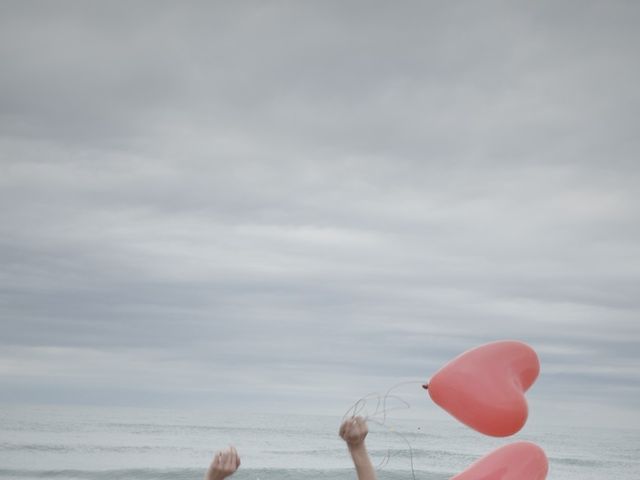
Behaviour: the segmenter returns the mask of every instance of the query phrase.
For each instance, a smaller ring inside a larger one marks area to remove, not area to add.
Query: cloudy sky
[[[406,380],[425,380],[454,355],[486,341],[515,337],[534,346],[543,369],[530,397],[553,412],[589,412],[591,418],[640,424],[640,185],[639,85],[640,5],[633,1],[420,2],[36,2],[4,0],[0,7],[0,402],[279,409],[338,412],[362,394]]]

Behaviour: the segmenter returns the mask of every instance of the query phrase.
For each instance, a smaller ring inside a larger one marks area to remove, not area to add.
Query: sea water
[[[52,479],[87,480],[201,479],[214,451],[233,443],[241,454],[242,465],[234,477],[238,480],[304,479],[355,479],[355,474],[344,444],[337,434],[341,416],[273,414],[225,414],[210,412],[174,410],[108,408],[4,406],[0,414],[0,479]],[[548,478],[568,480],[613,479],[620,480],[640,478],[639,432],[635,430],[596,428],[585,426],[527,429],[526,434],[507,439],[496,439],[480,435],[450,419],[438,420],[387,418],[385,427],[371,422],[367,443],[374,463],[383,467],[377,472],[380,479],[415,480],[445,480],[461,471],[481,456],[500,446],[516,440],[529,440],[541,446],[549,456],[550,468]]]

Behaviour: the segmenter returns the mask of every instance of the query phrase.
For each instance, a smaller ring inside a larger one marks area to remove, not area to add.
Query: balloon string
[[[394,385],[387,390],[383,396],[376,392],[365,395],[355,402],[344,414],[342,419],[343,423],[348,417],[355,417],[363,413],[363,418],[367,421],[383,427],[389,432],[401,438],[406,443],[409,450],[410,463],[412,479],[416,480],[413,456],[413,448],[406,436],[387,425],[387,413],[397,410],[412,408],[409,403],[397,395],[392,395],[393,391],[401,386],[418,383],[425,388],[422,382],[412,381],[405,381]],[[375,469],[380,471],[389,463],[391,456],[391,449],[388,449],[386,454]],[[373,414],[369,414],[367,407],[368,400],[375,400],[376,404]],[[400,402],[403,406],[388,407],[387,402],[390,398]]]

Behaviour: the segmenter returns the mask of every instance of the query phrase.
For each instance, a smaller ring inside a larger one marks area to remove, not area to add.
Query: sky
[[[541,360],[541,373],[528,398],[550,418],[640,426],[640,131],[639,3],[631,1],[451,2],[420,1],[226,2],[40,2],[3,0],[0,11],[0,402],[262,410],[342,413],[357,397],[405,381],[425,381],[459,352],[493,340],[516,339],[532,345]],[[426,404],[429,400],[417,388],[406,395]]]

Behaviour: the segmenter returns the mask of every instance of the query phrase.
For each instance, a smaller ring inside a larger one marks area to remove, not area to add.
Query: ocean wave
[[[589,459],[573,457],[559,457],[551,456],[548,461],[553,464],[594,468],[606,468],[626,466],[633,465],[639,463],[637,459],[623,460],[619,460]]]
[[[71,444],[15,444],[5,443],[0,445],[0,451],[23,452],[48,452],[71,453],[75,452],[86,453],[138,453],[159,452],[163,451],[172,452],[199,451],[191,447],[168,446],[147,446],[105,445]]]
[[[175,479],[198,478],[203,474],[203,469],[126,469],[104,470],[77,470],[73,469],[51,470],[29,470],[7,469],[0,469],[0,478],[38,479],[45,478],[75,480],[102,480],[110,479],[117,480],[122,479],[139,480],[162,479]]]
[[[9,444],[5,443],[0,445],[0,451],[16,451],[39,452],[65,452],[70,450],[69,446],[65,445],[36,444]]]
[[[394,448],[382,449],[370,449],[369,452],[372,457],[388,457],[407,458],[438,459],[447,457],[463,461],[471,461],[476,460],[478,456],[470,454],[441,449],[424,449],[414,448],[410,450],[409,448]],[[344,456],[345,452],[345,447],[340,448],[322,449],[279,450],[269,450],[264,453],[275,455],[333,456]]]
[[[160,480],[166,479],[177,480],[190,480],[203,477],[204,469],[182,468],[180,469],[127,469],[94,471],[90,470],[32,470],[0,469],[0,478],[28,480],[47,478],[73,480]],[[356,477],[353,469],[318,470],[314,469],[244,469],[237,472],[233,478],[237,480],[341,480]],[[411,480],[411,474],[406,471],[383,470],[378,473],[378,479],[383,480]],[[430,480],[442,480],[449,479],[451,475],[440,472],[424,472],[419,472],[423,478],[426,474]]]

